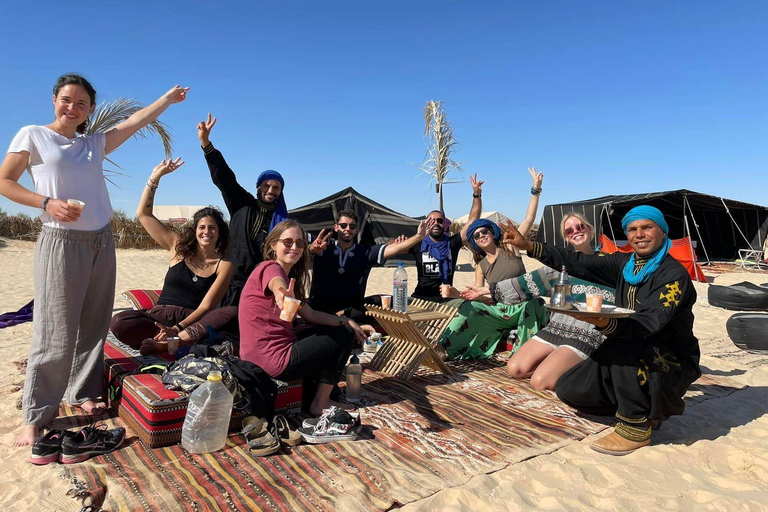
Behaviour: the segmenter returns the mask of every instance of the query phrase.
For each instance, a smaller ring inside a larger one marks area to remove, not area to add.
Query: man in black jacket
[[[198,134],[213,182],[220,190],[230,216],[230,231],[232,239],[229,258],[235,268],[234,274],[229,288],[221,302],[221,306],[238,305],[241,292],[251,272],[263,259],[263,246],[267,235],[276,224],[287,219],[287,210],[283,194],[284,180],[278,172],[270,170],[263,172],[257,180],[257,196],[255,197],[238,183],[234,173],[227,164],[221,152],[214,148],[209,139],[210,133],[218,118],[208,115],[208,119],[198,124]]]

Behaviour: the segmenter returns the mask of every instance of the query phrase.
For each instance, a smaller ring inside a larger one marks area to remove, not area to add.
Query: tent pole
[[[687,196],[684,196],[684,202],[688,207],[694,226],[696,229],[699,240],[697,240],[701,243],[708,265],[711,264],[705,245],[700,233],[696,220],[689,202],[687,199]]]
[[[750,249],[753,250],[751,243],[746,237],[740,228],[731,214],[723,198],[720,198],[726,211],[739,232],[747,244]]]
[[[700,280],[699,269],[697,264],[692,242],[689,235],[689,242],[690,252],[692,260],[694,267],[695,276],[698,282]],[[684,222],[684,229],[690,234],[690,229],[688,223],[688,218],[685,212],[683,216]]]
[[[603,210],[606,214],[611,232],[611,238],[614,243],[615,246],[617,244],[616,243],[614,231],[611,220],[610,209],[610,203],[607,203],[603,205]]]

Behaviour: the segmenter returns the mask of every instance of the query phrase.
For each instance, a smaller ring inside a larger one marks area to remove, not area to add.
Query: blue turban
[[[667,235],[661,246],[651,257],[642,269],[636,274],[634,274],[636,259],[635,253],[633,253],[623,269],[623,278],[631,285],[638,285],[644,282],[657,270],[668,253],[672,245],[671,241]],[[653,206],[642,205],[631,209],[622,220],[622,228],[626,233],[629,226],[632,222],[639,220],[650,220],[660,227],[665,234],[668,234],[669,228],[662,212]]]
[[[486,219],[478,219],[469,224],[466,234],[468,243],[473,250],[483,252],[477,245],[473,237],[475,231],[481,228],[487,228],[493,231],[493,241],[498,245],[502,236],[502,232],[499,226],[495,223]]]
[[[271,180],[277,180],[281,185],[281,193],[277,200],[277,204],[272,216],[272,219],[269,230],[270,231],[279,223],[288,219],[288,214],[283,192],[285,187],[283,178],[279,172],[272,170],[267,170],[260,174],[257,180],[257,189],[264,181]]]

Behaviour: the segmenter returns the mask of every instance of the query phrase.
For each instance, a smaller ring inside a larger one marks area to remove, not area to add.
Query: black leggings
[[[354,331],[348,327],[329,327],[323,326],[309,329],[298,333],[298,341],[292,346],[288,364],[282,373],[278,375],[277,379],[287,381],[302,379],[306,381],[334,385],[338,383],[342,372],[346,365],[355,341]]]

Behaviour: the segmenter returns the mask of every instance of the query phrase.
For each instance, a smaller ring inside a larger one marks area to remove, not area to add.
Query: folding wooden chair
[[[419,329],[419,325],[423,326],[431,332],[442,332],[447,324],[454,315],[456,311],[426,309],[412,304],[408,313],[398,312],[372,305],[366,305],[367,313],[374,317],[389,335],[389,339],[381,346],[370,364],[371,368],[382,371],[408,381],[422,364],[434,370],[448,374],[452,374],[451,370],[441,359],[435,351],[432,343],[428,340],[423,331]]]

